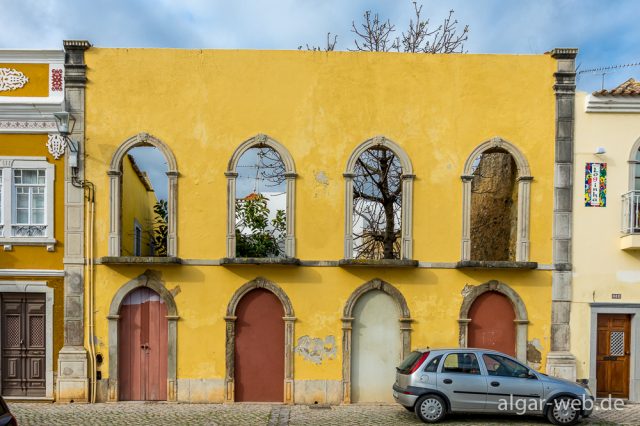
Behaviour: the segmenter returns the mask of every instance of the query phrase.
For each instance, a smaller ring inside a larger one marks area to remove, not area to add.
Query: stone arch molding
[[[518,198],[517,215],[516,262],[529,262],[530,232],[530,186],[533,179],[527,159],[514,144],[500,137],[494,137],[477,146],[465,162],[462,178],[463,186],[463,223],[461,249],[461,261],[471,260],[471,189],[473,178],[473,165],[476,158],[483,153],[492,149],[502,149],[507,152],[513,157],[517,167]]]
[[[367,150],[374,147],[385,147],[391,150],[399,159],[402,169],[402,194],[401,217],[401,233],[402,237],[401,248],[401,259],[412,259],[412,227],[413,181],[415,177],[411,161],[407,153],[397,144],[384,136],[376,136],[365,141],[356,147],[348,159],[345,172],[343,175],[345,179],[345,226],[344,249],[344,259],[353,259],[353,181],[355,177],[355,165],[360,156]]]
[[[267,147],[272,149],[278,153],[285,167],[286,201],[286,220],[285,253],[286,257],[295,257],[295,183],[297,175],[293,158],[289,152],[284,146],[274,139],[264,134],[259,134],[250,138],[239,145],[233,153],[229,161],[225,175],[227,179],[227,257],[231,258],[236,257],[235,214],[235,205],[236,183],[238,174],[237,167],[239,160],[246,151],[252,148],[258,148]]]
[[[267,290],[274,294],[280,301],[283,307],[284,313],[283,317],[285,329],[284,390],[283,401],[289,404],[293,404],[294,387],[293,373],[294,339],[294,324],[296,319],[293,307],[291,302],[284,290],[274,283],[262,277],[257,278],[245,284],[238,289],[231,298],[226,311],[226,316],[224,317],[226,324],[225,365],[225,402],[235,402],[235,336],[236,310],[240,301],[246,294],[255,289],[262,288]]]
[[[157,148],[163,155],[168,165],[167,175],[168,179],[168,215],[167,256],[177,256],[177,179],[179,174],[176,159],[168,145],[152,135],[142,132],[128,139],[119,146],[113,155],[108,172],[110,179],[110,226],[108,256],[121,256],[121,219],[122,197],[121,193],[122,187],[122,162],[124,157],[130,149],[141,146],[149,146]]]
[[[351,403],[351,357],[353,317],[353,309],[360,298],[369,291],[378,290],[382,291],[391,297],[396,303],[400,311],[399,324],[401,335],[401,359],[404,359],[411,351],[411,324],[412,320],[406,300],[400,291],[395,287],[389,283],[377,278],[376,278],[358,287],[349,297],[343,310],[342,327],[343,331],[342,336],[342,373],[343,403]]]
[[[177,322],[179,318],[176,304],[172,294],[166,288],[160,272],[148,270],[141,275],[124,284],[116,293],[113,298],[109,309],[108,322],[109,360],[108,401],[119,401],[118,378],[118,356],[119,352],[118,339],[118,324],[120,307],[126,296],[137,288],[144,287],[150,288],[158,294],[165,304],[167,308],[168,332],[167,401],[177,401]]]
[[[506,284],[496,280],[492,280],[477,286],[466,285],[462,293],[463,297],[458,320],[460,329],[459,332],[459,346],[463,348],[467,347],[468,341],[468,326],[471,321],[469,317],[469,310],[478,297],[483,294],[490,291],[494,291],[502,294],[508,298],[513,306],[516,318],[514,321],[516,326],[516,357],[524,363],[528,362],[526,356],[528,336],[528,314],[524,302],[517,292]]]

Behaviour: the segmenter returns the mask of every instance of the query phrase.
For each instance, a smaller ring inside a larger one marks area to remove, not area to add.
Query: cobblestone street
[[[84,405],[76,404],[10,403],[10,408],[16,417],[20,426],[39,425],[134,425],[138,426],[166,424],[179,425],[264,425],[272,426],[285,425],[297,426],[306,425],[340,426],[355,425],[416,425],[423,424],[413,414],[396,405],[355,405],[320,408],[299,405],[295,406],[260,404],[186,404],[164,403],[123,403]],[[542,425],[549,424],[541,417],[497,416],[476,415],[470,416],[457,415],[447,417],[442,425]],[[584,420],[579,424],[590,425],[640,425],[640,404],[627,404],[622,411],[597,411],[588,419]]]

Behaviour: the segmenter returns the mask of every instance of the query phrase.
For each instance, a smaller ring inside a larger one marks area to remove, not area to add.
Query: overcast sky
[[[352,19],[358,21],[365,10],[378,11],[383,18],[389,18],[400,30],[405,27],[412,12],[411,0],[83,0],[0,0],[0,48],[61,49],[63,39],[87,39],[97,47],[150,47],[244,49],[297,49],[301,44],[324,45],[327,32],[338,35],[337,49],[344,50],[353,46],[351,27]],[[576,47],[581,50],[576,63],[581,70],[640,62],[640,26],[638,22],[639,0],[424,0],[423,15],[431,17],[432,23],[440,23],[452,8],[461,27],[467,23],[471,29],[465,48],[469,53],[542,53],[556,47]],[[608,71],[605,77],[605,87],[612,88],[631,77],[640,78],[640,65]],[[578,77],[578,88],[587,91],[600,90],[602,75],[597,73],[580,73]]]

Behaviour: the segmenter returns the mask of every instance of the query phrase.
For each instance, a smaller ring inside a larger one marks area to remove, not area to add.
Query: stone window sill
[[[372,267],[395,268],[406,268],[417,267],[419,263],[417,260],[403,259],[381,259],[377,260],[369,259],[342,259],[338,261],[338,265],[344,267]]]
[[[154,256],[106,256],[98,259],[97,263],[107,265],[137,265],[141,264],[146,265],[178,265],[182,263],[180,258],[176,257]]]
[[[53,238],[39,237],[11,237],[7,238],[0,238],[0,245],[2,245],[5,251],[12,251],[14,246],[46,246],[47,251],[53,252],[57,243],[57,240]]]
[[[539,263],[535,262],[523,262],[501,261],[480,261],[468,260],[466,261],[461,261],[456,264],[456,268],[461,269],[469,268],[482,269],[537,269]]]
[[[300,264],[300,260],[296,258],[279,258],[281,257],[273,258],[230,258],[228,257],[220,259],[220,265],[283,265],[296,266]]]

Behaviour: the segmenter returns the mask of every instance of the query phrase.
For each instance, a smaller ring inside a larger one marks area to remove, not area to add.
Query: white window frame
[[[0,168],[2,172],[0,182],[2,189],[2,194],[0,201],[1,216],[0,241],[5,250],[11,250],[13,245],[47,246],[48,251],[53,251],[56,243],[54,236],[54,199],[55,165],[47,162],[46,157],[16,157],[0,156]],[[45,232],[43,236],[30,237],[20,236],[12,236],[12,227],[14,223],[16,195],[14,180],[14,169],[38,169],[45,170]]]
[[[138,220],[134,218],[133,235],[133,256],[141,256],[142,250],[143,229],[141,225]],[[137,234],[139,230],[139,235]]]

